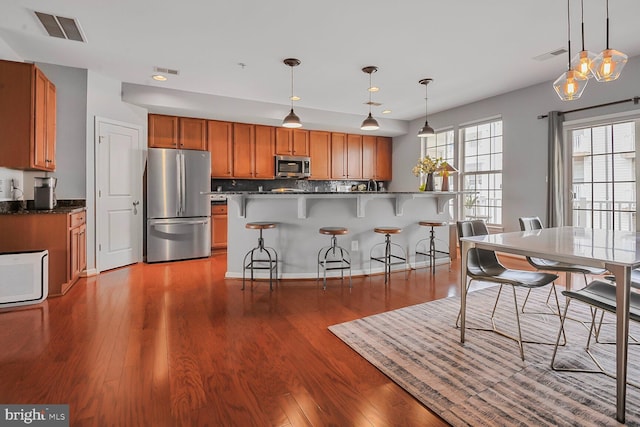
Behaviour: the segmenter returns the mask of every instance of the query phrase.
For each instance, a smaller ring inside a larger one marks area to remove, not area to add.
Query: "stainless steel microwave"
[[[275,158],[275,172],[277,178],[293,178],[297,179],[310,177],[311,170],[310,169],[310,157],[298,156],[285,156],[277,155]]]

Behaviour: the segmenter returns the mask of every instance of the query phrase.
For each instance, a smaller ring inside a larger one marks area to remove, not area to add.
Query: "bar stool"
[[[250,250],[245,256],[243,260],[243,273],[242,290],[245,290],[245,273],[247,269],[251,271],[251,281],[254,282],[254,270],[269,270],[269,281],[270,291],[274,290],[272,285],[275,269],[275,279],[277,282],[278,274],[278,255],[274,248],[264,246],[264,242],[262,230],[276,228],[276,223],[270,222],[251,222],[246,224],[246,229],[255,229],[259,230],[258,246]],[[249,257],[249,262],[246,261]],[[255,258],[257,256],[262,258]]]
[[[448,222],[438,221],[419,221],[419,226],[430,227],[429,237],[424,239],[419,240],[416,244],[416,249],[415,251],[416,255],[423,255],[428,257],[430,262],[429,266],[432,274],[435,274],[435,262],[437,254],[447,255],[449,257],[450,253],[449,245],[440,239],[435,238],[434,227],[450,226]],[[435,245],[436,241],[441,242],[447,246],[447,251],[437,250]],[[426,250],[426,243],[425,246],[425,251],[420,251],[420,245],[427,242],[428,240],[428,250]],[[449,260],[449,269],[451,264],[450,258]]]
[[[326,290],[327,270],[340,270],[342,283],[344,280],[344,270],[349,269],[349,287],[352,288],[351,275],[351,260],[349,252],[345,249],[337,245],[337,237],[335,236],[348,234],[348,229],[343,227],[321,227],[318,233],[331,236],[331,241],[330,246],[321,248],[318,253],[317,276],[317,282],[319,281],[320,267],[321,265],[324,271],[323,290]],[[334,265],[339,263],[339,266],[327,266],[327,264]]]
[[[385,235],[385,242],[374,245],[370,251],[370,260],[375,261],[382,262],[385,266],[385,284],[390,280],[391,268],[394,265],[405,264],[405,280],[407,280],[407,258],[406,253],[403,248],[399,245],[391,242],[391,234],[398,234],[402,232],[402,229],[397,227],[388,227],[384,226],[374,228],[374,232]],[[384,257],[374,257],[373,254],[376,248],[383,245],[385,246]],[[393,250],[394,246],[400,253],[393,254]],[[370,265],[370,275],[371,273],[371,263]]]

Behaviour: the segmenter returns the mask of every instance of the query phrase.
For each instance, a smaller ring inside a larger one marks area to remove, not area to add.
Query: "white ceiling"
[[[429,86],[429,113],[436,112],[556,78],[566,69],[567,54],[540,62],[532,58],[567,45],[566,2],[562,0],[395,0],[226,0],[154,0],[0,0],[0,55],[8,51],[27,61],[36,61],[89,69],[129,83],[194,92],[282,105],[282,117],[286,114],[290,91],[290,69],[281,62],[286,57],[296,57],[303,63],[295,69],[295,93],[303,99],[295,104],[296,108],[367,115],[368,77],[360,68],[370,65],[379,66],[379,71],[373,75],[373,84],[381,89],[372,99],[384,105],[372,109],[377,118],[385,107],[393,111],[384,118],[408,121],[424,115],[424,87],[417,82],[426,76],[435,79]],[[610,0],[610,46],[632,56],[640,54],[640,0]],[[34,14],[35,10],[78,19],[87,40],[87,44],[48,37]],[[597,53],[605,47],[605,0],[584,0],[586,48]],[[580,0],[571,0],[573,52],[580,49]],[[154,66],[179,69],[180,75],[162,83],[151,80]]]

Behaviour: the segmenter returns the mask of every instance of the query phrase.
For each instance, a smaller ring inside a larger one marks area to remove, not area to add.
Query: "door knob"
[[[138,201],[134,201],[133,204],[133,209],[134,207],[133,211],[134,215],[137,215],[137,204],[138,206],[140,202]]]

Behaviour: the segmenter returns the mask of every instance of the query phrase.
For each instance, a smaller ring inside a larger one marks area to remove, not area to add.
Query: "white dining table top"
[[[488,248],[498,251],[503,248],[507,252],[534,257],[547,258],[570,263],[600,267],[606,263],[627,266],[634,268],[640,266],[640,232],[618,231],[565,226],[566,227],[547,228],[540,230],[500,233],[481,236],[465,237],[460,240],[471,242],[476,246]]]

